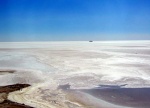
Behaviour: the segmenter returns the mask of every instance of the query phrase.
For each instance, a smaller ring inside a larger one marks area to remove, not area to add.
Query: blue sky
[[[146,40],[150,39],[150,0],[0,0],[0,41],[38,41],[69,40]]]

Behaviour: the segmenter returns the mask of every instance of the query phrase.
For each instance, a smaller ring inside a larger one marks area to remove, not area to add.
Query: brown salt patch
[[[7,74],[11,74],[15,72],[15,70],[0,70],[0,75]]]
[[[32,108],[34,107],[27,106],[23,104],[18,104],[18,103],[7,100],[6,100],[0,104],[0,108]]]
[[[7,97],[10,92],[16,91],[29,86],[31,85],[27,84],[13,84],[15,85],[1,86],[0,89],[0,108],[33,108],[28,106],[27,106],[23,104],[18,104],[18,103],[7,100]]]
[[[28,84],[13,84],[15,85],[2,86],[0,88],[0,93],[7,93],[19,90],[26,87],[31,86]]]

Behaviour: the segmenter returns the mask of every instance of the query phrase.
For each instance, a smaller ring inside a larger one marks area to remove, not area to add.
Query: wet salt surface
[[[70,86],[72,85],[67,84],[65,85],[60,85],[58,88],[62,89],[69,92],[70,91],[74,92],[78,91],[86,93],[98,99],[102,100],[111,104],[113,104],[124,107],[137,108],[150,108],[150,87],[144,88],[126,88],[124,87],[128,84],[118,85],[100,85],[97,87],[90,89],[70,89]]]
[[[113,104],[122,106],[126,107],[139,108],[150,108],[150,88],[125,88],[121,86],[115,85],[101,85],[101,86],[91,89],[82,89],[78,90],[89,94],[99,99],[101,99],[108,102]]]

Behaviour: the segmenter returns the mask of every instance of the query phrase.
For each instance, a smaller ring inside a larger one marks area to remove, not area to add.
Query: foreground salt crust
[[[82,92],[76,91],[64,91],[56,88],[56,84],[53,85],[52,83],[47,87],[51,87],[49,88],[47,88],[44,83],[44,86],[43,84],[39,84],[33,85],[30,87],[25,88],[20,91],[16,91],[9,94],[8,97],[9,100],[17,102],[23,104],[31,106],[37,108],[110,108],[108,107],[115,108],[121,108],[119,107],[125,108],[129,108],[131,107],[127,107],[115,105],[108,102],[104,101],[100,99],[98,99],[88,94]]]

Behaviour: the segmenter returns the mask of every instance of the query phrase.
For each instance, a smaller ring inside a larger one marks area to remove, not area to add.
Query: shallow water
[[[99,99],[101,99],[110,103],[117,105],[130,107],[137,108],[150,108],[150,88],[122,88],[116,87],[109,86],[105,87],[99,87],[91,89],[83,89],[80,91],[85,92]]]

